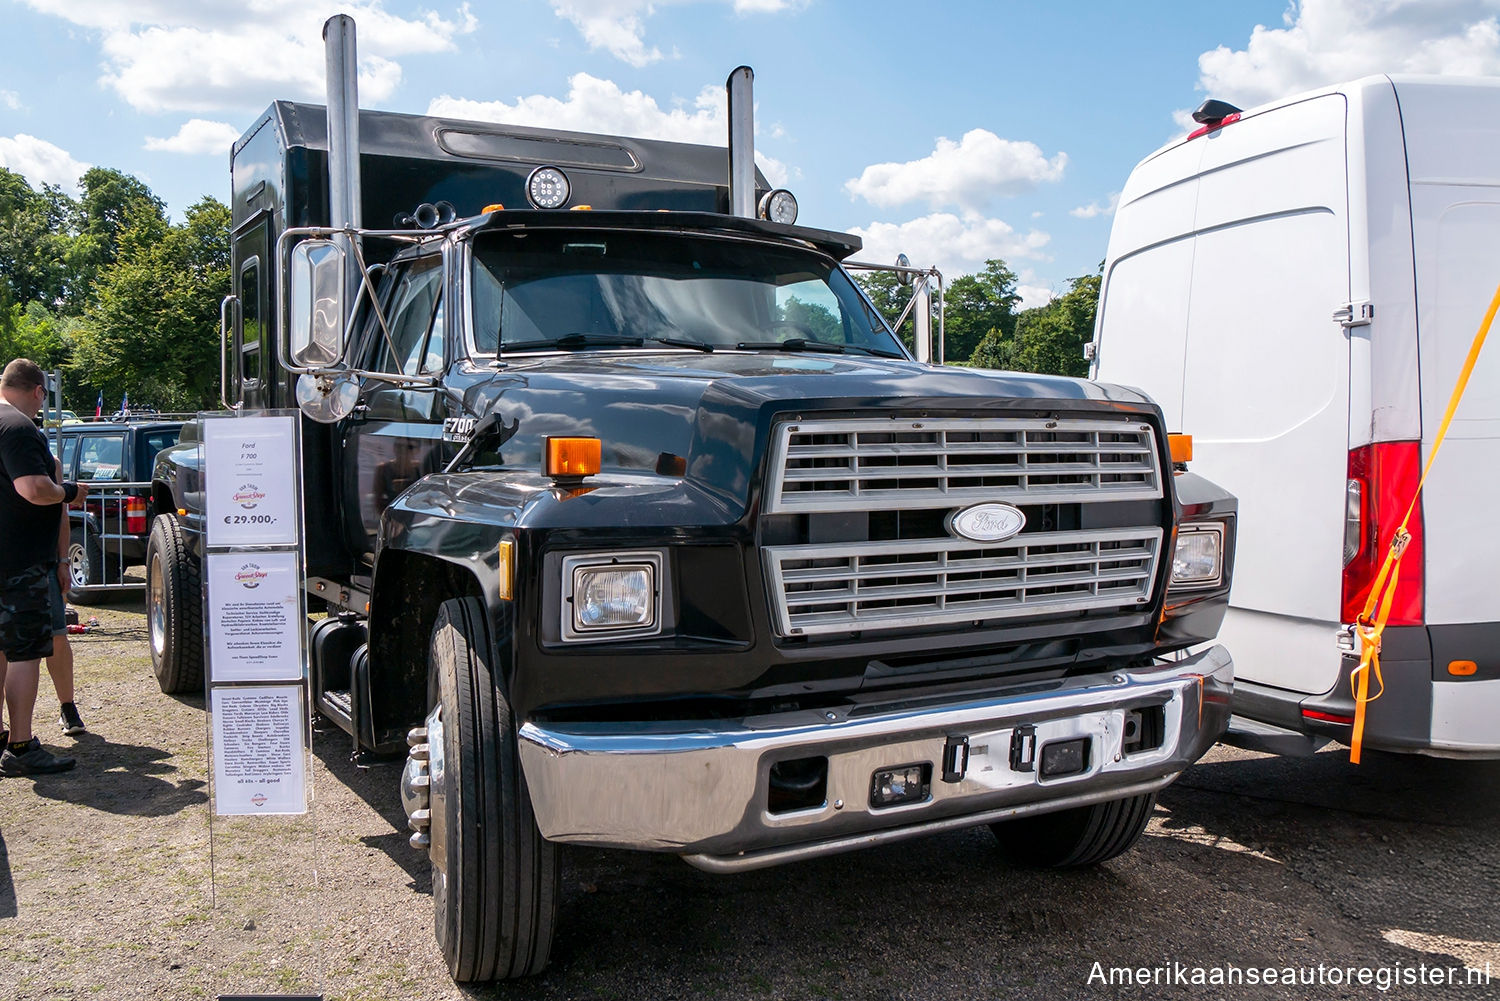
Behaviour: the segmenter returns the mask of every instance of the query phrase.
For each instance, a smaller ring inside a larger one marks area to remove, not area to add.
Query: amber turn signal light
[[[483,207],[480,214],[487,214],[496,211],[500,211],[504,210],[504,205],[501,203],[490,203]]]
[[[1477,663],[1472,661],[1461,660],[1450,662],[1448,666],[1448,673],[1453,676],[1464,677],[1472,676],[1477,673],[1478,667]]]
[[[574,478],[597,474],[601,467],[602,446],[599,437],[550,437],[546,439],[544,470],[546,476],[557,478]]]
[[[1186,463],[1192,461],[1193,451],[1193,439],[1191,434],[1169,434],[1169,446],[1172,463]]]

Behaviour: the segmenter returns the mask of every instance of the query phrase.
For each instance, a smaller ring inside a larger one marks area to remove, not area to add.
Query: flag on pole
[[[95,415],[96,419],[102,417],[103,401],[103,393],[100,389],[96,403],[96,413]]]
[[[129,416],[129,411],[128,390],[122,396],[121,412],[123,416]]]

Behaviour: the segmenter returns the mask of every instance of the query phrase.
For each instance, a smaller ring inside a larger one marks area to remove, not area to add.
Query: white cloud
[[[865,168],[860,176],[845,183],[847,192],[884,208],[913,201],[925,201],[933,208],[955,206],[970,211],[979,211],[995,197],[1014,195],[1034,189],[1040,183],[1061,180],[1068,156],[1060,152],[1049,160],[1037,144],[1003,139],[986,129],[975,129],[966,133],[958,143],[940,136],[932,153],[918,160],[875,164]]]
[[[1017,284],[1016,291],[1020,298],[1017,309],[1022,310],[1045,305],[1055,297],[1049,287],[1026,284]]]
[[[78,180],[90,165],[76,160],[66,151],[47,141],[23,133],[10,137],[0,137],[0,166],[21,174],[34,187],[39,188],[44,184],[54,184],[70,190],[76,190]]]
[[[632,66],[641,67],[663,58],[660,50],[653,46],[648,48],[645,43],[643,18],[654,12],[653,4],[639,0],[552,0],[554,13],[572,22],[592,49],[604,49]]]
[[[1113,215],[1117,208],[1121,192],[1112,192],[1103,203],[1095,202],[1069,210],[1071,216],[1083,219],[1090,219],[1101,215],[1108,216]]]
[[[240,130],[227,123],[194,118],[183,124],[176,134],[168,138],[147,137],[144,148],[148,150],[188,154],[226,154],[240,135]]]
[[[428,115],[509,124],[723,146],[727,141],[727,97],[722,86],[705,85],[690,104],[663,109],[654,98],[639,90],[623,91],[616,83],[579,72],[571,77],[566,98],[537,94],[517,98],[514,103],[470,100],[444,95],[429,102]],[[782,162],[757,151],[757,162],[773,187],[785,184],[792,173]]]
[[[22,0],[35,9],[100,32],[105,68],[100,82],[113,89],[134,108],[146,111],[192,111],[255,108],[280,97],[320,99],[324,93],[324,63],[321,28],[329,13],[352,13],[358,24],[361,100],[375,103],[391,96],[403,74],[396,57],[452,50],[455,36],[473,31],[478,24],[467,3],[446,17],[431,11],[407,18],[386,11],[380,0],[346,0],[329,11],[308,6],[300,0],[263,0],[248,4],[204,4],[178,0],[141,0],[127,5],[103,0]]]
[[[900,253],[905,253],[916,266],[938,266],[947,281],[958,275],[976,271],[989,259],[1044,258],[1043,249],[1050,240],[1049,234],[1034,229],[1022,234],[1002,220],[969,213],[961,218],[951,213],[935,213],[902,223],[873,222],[868,227],[854,227],[850,231],[864,240],[864,248],[857,256],[859,260],[880,263],[892,263]]]
[[[1500,2],[1490,0],[1293,0],[1284,16],[1284,28],[1255,26],[1243,50],[1222,46],[1199,55],[1199,87],[1210,96],[1247,108],[1306,90],[1375,73],[1415,73],[1485,75],[1500,73]],[[1177,114],[1178,125],[1194,126],[1184,113]]]
[[[662,52],[654,45],[648,46],[645,40],[645,20],[653,14],[659,3],[686,3],[692,0],[550,0],[554,14],[572,23],[592,49],[603,49],[632,66],[641,67],[664,58]],[[773,14],[800,7],[806,0],[729,0],[734,13],[741,15]]]
[[[15,111],[21,110],[23,106],[20,97],[16,92],[8,90],[0,90],[0,103],[10,110]]]

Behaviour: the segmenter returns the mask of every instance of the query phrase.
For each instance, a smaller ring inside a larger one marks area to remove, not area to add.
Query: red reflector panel
[[[1353,725],[1354,717],[1333,714],[1305,708],[1300,712],[1304,719],[1344,725]]]
[[[1240,113],[1231,113],[1215,125],[1203,125],[1189,134],[1187,138],[1189,140],[1197,138],[1208,133],[1239,121],[1241,117]]]
[[[1390,547],[1390,543],[1421,478],[1421,451],[1419,441],[1374,443],[1348,452],[1348,479],[1361,481],[1364,504],[1360,550],[1344,568],[1341,605],[1343,622],[1354,622],[1362,612]],[[1423,621],[1423,582],[1424,570],[1422,508],[1419,502],[1407,527],[1412,537],[1400,565],[1400,578],[1395,593],[1388,624],[1394,626],[1420,625]]]

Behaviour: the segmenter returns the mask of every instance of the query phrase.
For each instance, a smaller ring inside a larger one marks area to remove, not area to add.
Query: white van
[[[1467,350],[1500,278],[1500,80],[1374,76],[1237,114],[1222,104],[1198,131],[1142,160],[1124,187],[1110,237],[1093,351],[1095,377],[1144,388],[1164,408],[1169,430],[1194,436],[1193,469],[1238,495],[1240,524],[1231,608],[1219,636],[1237,660],[1235,704],[1243,743],[1286,750],[1314,747],[1313,738],[1349,739],[1355,709],[1348,676],[1357,659],[1350,630],[1413,492]],[[1498,330],[1480,360],[1422,499],[1381,657],[1386,694],[1369,706],[1365,746],[1446,756],[1500,757],[1500,531],[1494,518],[1500,491],[1500,335]]]

